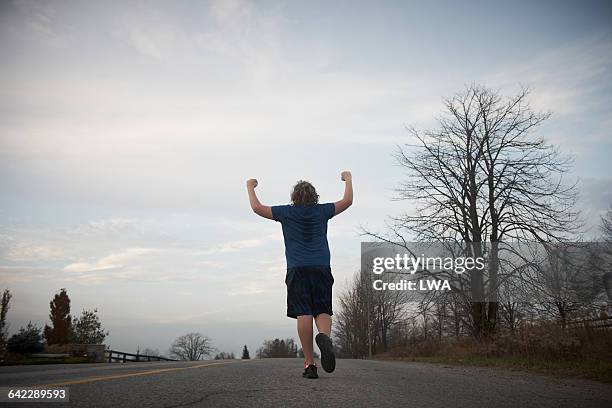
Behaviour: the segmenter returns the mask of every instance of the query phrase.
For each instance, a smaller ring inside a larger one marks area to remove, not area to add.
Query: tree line
[[[411,142],[397,147],[394,158],[404,172],[405,180],[395,189],[396,199],[408,201],[412,206],[405,213],[390,217],[387,230],[378,232],[363,229],[363,235],[378,242],[393,244],[410,251],[410,242],[432,242],[450,249],[461,248],[463,255],[486,258],[487,267],[484,272],[470,272],[453,282],[463,290],[433,293],[417,300],[405,291],[373,291],[370,275],[359,270],[339,299],[340,309],[336,314],[334,336],[343,356],[361,358],[412,342],[450,337],[470,336],[477,339],[487,339],[502,330],[514,331],[520,324],[554,320],[564,327],[568,319],[597,315],[607,316],[606,295],[602,282],[612,280],[609,273],[612,237],[612,209],[602,219],[602,236],[595,242],[584,242],[584,222],[577,207],[578,185],[568,177],[573,164],[571,156],[564,154],[535,131],[551,116],[551,112],[538,112],[529,105],[529,89],[521,89],[517,94],[505,97],[495,90],[479,85],[472,85],[444,101],[444,110],[437,120],[437,126],[427,130],[408,129]],[[521,262],[507,262],[508,251]],[[520,244],[528,248],[522,254],[515,250]],[[583,254],[568,261],[577,248]],[[534,243],[545,251],[536,254]],[[585,262],[578,266],[576,258]]]
[[[189,334],[179,337],[172,345],[169,351],[170,356],[182,360],[200,360],[212,356],[217,349],[213,346],[210,338],[199,333],[189,333]],[[262,346],[256,350],[256,358],[292,358],[303,357],[303,351],[297,345],[293,338],[280,339],[279,338],[264,340]],[[236,359],[234,352],[222,352],[215,353],[213,358],[217,360]],[[250,359],[250,353],[246,344],[242,351],[241,359]]]
[[[109,334],[103,327],[99,317],[97,309],[90,310],[84,309],[78,318],[72,318],[71,314],[70,299],[64,287],[53,298],[50,302],[49,324],[39,327],[30,321],[27,325],[20,328],[18,332],[9,337],[7,317],[12,297],[10,290],[4,289],[0,306],[0,355],[7,352],[26,355],[43,351],[46,345],[89,344],[102,344]],[[217,348],[213,346],[211,338],[198,332],[190,332],[175,339],[168,350],[169,356],[178,360],[195,361],[212,357],[217,360],[237,358],[233,352],[218,352]],[[293,339],[277,339],[266,340],[256,353],[257,358],[292,358],[304,355]],[[145,348],[141,351],[139,347],[137,353],[141,355],[160,356],[158,349]],[[241,359],[251,359],[247,345],[243,346]]]
[[[43,351],[44,345],[85,344],[101,344],[110,332],[105,331],[99,318],[97,309],[90,310],[84,309],[79,317],[73,319],[70,313],[70,299],[64,287],[53,298],[50,302],[50,310],[49,317],[51,324],[40,327],[30,321],[26,326],[22,326],[18,332],[8,337],[8,324],[6,320],[12,297],[10,290],[4,289],[0,309],[0,354],[7,351],[19,354],[33,353]]]

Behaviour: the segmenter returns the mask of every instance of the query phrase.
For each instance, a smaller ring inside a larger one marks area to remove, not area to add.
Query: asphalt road
[[[69,388],[70,403],[0,403],[0,407],[143,407],[421,407],[433,408],[442,407],[498,407],[612,407],[612,386],[579,379],[557,379],[539,375],[498,369],[462,367],[415,363],[354,360],[338,360],[337,370],[330,375],[320,370],[320,379],[312,380],[301,378],[301,359],[270,359],[266,360],[107,364],[0,367],[0,386],[54,385]]]

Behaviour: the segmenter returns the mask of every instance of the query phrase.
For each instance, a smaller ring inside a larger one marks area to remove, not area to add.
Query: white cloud
[[[24,242],[17,242],[8,249],[4,256],[6,260],[15,261],[33,261],[48,260],[61,259],[65,258],[65,253],[63,249],[57,246],[41,244],[35,244]]]
[[[207,255],[217,253],[237,252],[246,249],[260,247],[264,245],[264,241],[259,239],[251,239],[247,240],[241,240],[224,242],[213,247],[207,250],[199,251],[194,252],[194,255]]]
[[[204,31],[201,35],[196,37],[200,46],[221,56],[228,58],[235,64],[239,64],[246,80],[252,85],[262,85],[265,81],[277,79],[292,68],[288,62],[286,44],[283,44],[281,26],[284,21],[282,15],[273,10],[259,11],[251,2],[233,0],[210,1],[209,13],[216,25],[215,29]]]
[[[110,269],[120,268],[124,265],[101,265],[84,262],[79,262],[77,263],[73,263],[68,265],[63,268],[64,271],[71,272],[87,272],[100,271]]]
[[[269,270],[263,271],[254,270],[247,274],[234,279],[232,285],[228,286],[227,295],[231,297],[242,295],[249,296],[278,291],[283,284],[283,277],[284,275],[280,268],[269,268]]]
[[[554,142],[574,152],[583,152],[593,149],[597,144],[609,142],[612,129],[609,118],[611,112],[610,85],[612,81],[612,41],[597,36],[584,38],[563,46],[543,52],[539,57],[507,65],[501,72],[493,73],[488,76],[487,83],[493,86],[499,86],[505,90],[514,89],[520,84],[533,89],[529,99],[535,109],[552,112],[553,116],[547,124],[563,123],[569,130],[554,128]]]
[[[136,231],[140,233],[145,232],[143,227],[144,221],[142,220],[118,217],[113,217],[109,218],[92,220],[86,223],[78,225],[75,230],[75,233],[87,235],[99,233],[108,234],[121,234],[127,232]],[[146,222],[150,224],[150,220]]]
[[[119,252],[110,254],[94,262],[82,262],[72,263],[64,267],[63,270],[67,272],[78,272],[76,273],[103,271],[111,269],[120,269],[140,259],[144,256],[158,251],[157,249],[151,248],[129,248]]]
[[[0,265],[0,281],[4,284],[20,284],[18,283],[27,284],[36,280],[49,279],[53,279],[55,270],[47,267],[23,266],[5,265]]]

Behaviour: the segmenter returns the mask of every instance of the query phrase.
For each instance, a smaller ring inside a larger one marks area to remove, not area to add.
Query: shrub
[[[7,344],[7,350],[10,352],[20,354],[27,354],[40,352],[45,348],[42,342],[41,329],[30,322],[25,328],[21,327],[18,333],[10,337]]]

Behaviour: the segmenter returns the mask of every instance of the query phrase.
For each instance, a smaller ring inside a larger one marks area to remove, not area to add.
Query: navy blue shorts
[[[332,286],[334,282],[330,266],[302,266],[300,267],[288,268],[285,281],[287,288],[287,317],[296,318],[301,315],[309,315],[316,316],[323,313],[332,315]]]

